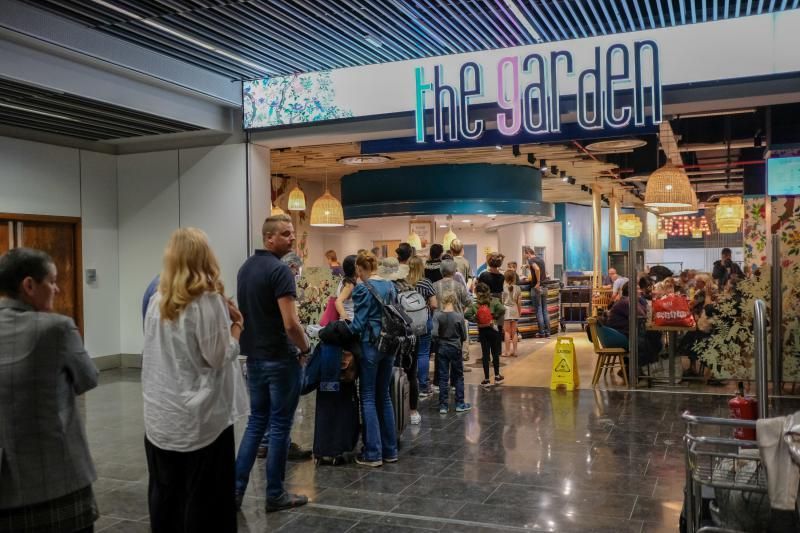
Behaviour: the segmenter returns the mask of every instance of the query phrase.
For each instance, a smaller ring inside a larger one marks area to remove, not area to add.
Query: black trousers
[[[231,425],[210,445],[192,452],[179,452],[163,450],[155,446],[145,438],[145,448],[149,473],[148,500],[152,533],[193,533],[198,532],[235,533],[237,529],[235,498],[235,453],[234,430]]]
[[[418,367],[418,361],[417,354],[415,353],[411,357],[412,361],[411,365],[408,369],[404,369],[409,383],[409,406],[411,411],[418,410],[419,394]]]
[[[496,330],[492,327],[479,328],[479,341],[481,346],[484,375],[485,380],[489,379],[490,374],[489,359],[491,353],[493,367],[495,376],[500,375],[500,356],[502,348],[502,333]]]

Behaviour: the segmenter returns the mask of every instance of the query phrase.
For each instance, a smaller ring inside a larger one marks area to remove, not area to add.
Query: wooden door
[[[81,332],[83,331],[82,316],[82,297],[80,221],[72,218],[23,215],[1,215],[0,220],[0,253],[5,253],[8,249],[16,247],[26,247],[42,250],[50,255],[57,269],[57,284],[60,290],[54,301],[55,312],[72,317]]]
[[[13,221],[0,219],[0,255],[1,255],[8,251],[13,245]]]
[[[377,240],[373,242],[373,248],[376,247],[380,249],[380,257],[396,257],[396,250],[401,242],[400,240]]]

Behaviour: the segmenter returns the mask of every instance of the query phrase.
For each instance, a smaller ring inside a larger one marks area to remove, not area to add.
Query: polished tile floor
[[[266,515],[263,510],[264,462],[258,460],[239,519],[239,531],[337,532],[382,532],[430,530],[454,532],[511,531],[577,531],[640,532],[677,531],[684,477],[681,412],[687,408],[699,414],[725,416],[727,397],[582,389],[574,393],[539,388],[504,386],[488,390],[468,384],[466,394],[475,407],[470,413],[440,416],[431,401],[421,404],[422,425],[409,427],[402,436],[400,462],[374,470],[355,465],[315,467],[312,461],[291,464],[287,476],[290,490],[308,494],[312,503],[299,510]],[[87,430],[99,477],[95,487],[102,516],[96,531],[149,532],[146,498],[147,472],[143,444],[141,387],[138,370],[114,370],[101,373],[101,385],[86,396]],[[292,439],[310,448],[313,434],[313,394],[301,400]]]

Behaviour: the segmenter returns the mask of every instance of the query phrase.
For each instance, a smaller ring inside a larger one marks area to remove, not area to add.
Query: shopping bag
[[[688,302],[683,295],[671,294],[659,299],[653,301],[653,321],[656,326],[672,326],[693,328],[695,325],[694,317],[689,309]]]

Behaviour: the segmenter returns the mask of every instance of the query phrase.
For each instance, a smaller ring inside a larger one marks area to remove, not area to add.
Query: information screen
[[[782,158],[772,158],[767,160],[767,193],[771,196],[800,195],[800,157],[784,157]]]

